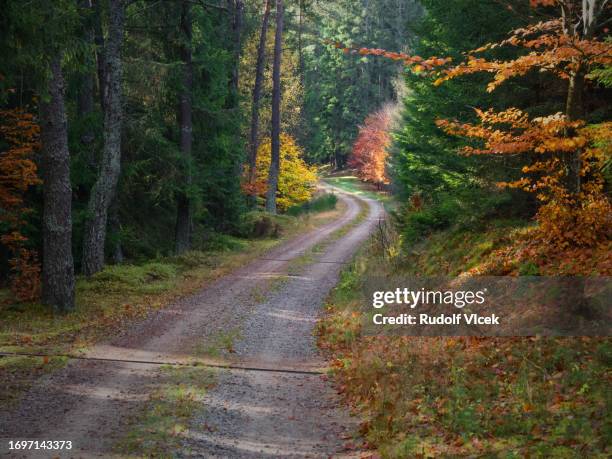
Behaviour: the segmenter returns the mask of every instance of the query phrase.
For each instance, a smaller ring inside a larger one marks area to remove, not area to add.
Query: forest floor
[[[203,288],[150,315],[144,320],[121,331],[113,338],[90,347],[82,353],[84,360],[70,360],[64,368],[50,373],[33,386],[14,409],[0,418],[3,454],[9,439],[51,439],[72,441],[74,449],[58,457],[180,456],[250,458],[279,457],[350,457],[357,454],[352,436],[357,423],[347,413],[323,374],[326,363],[317,352],[312,331],[326,297],[337,281],[341,270],[372,231],[383,213],[382,205],[370,199],[339,193],[346,210],[339,218],[298,236],[211,282]],[[19,456],[13,451],[9,457],[37,457],[35,451]],[[210,363],[231,365],[234,369],[210,367]]]
[[[529,228],[529,221],[491,220],[475,228],[458,226],[431,234],[407,250],[395,228],[388,224],[384,236],[378,233],[365,244],[342,273],[326,304],[326,314],[317,324],[318,343],[332,362],[332,377],[345,402],[363,419],[359,429],[368,447],[374,448],[380,456],[391,459],[448,457],[543,458],[610,458],[610,394],[612,346],[609,338],[587,337],[398,337],[370,336],[362,332],[364,302],[368,301],[363,286],[373,278],[382,276],[399,279],[411,276],[465,276],[471,269],[480,272],[495,259],[497,251],[516,242],[516,233]]]

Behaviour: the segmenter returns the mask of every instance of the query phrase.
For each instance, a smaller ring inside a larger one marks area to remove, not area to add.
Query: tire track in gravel
[[[105,343],[92,347],[84,356],[107,358],[156,361],[188,361],[197,355],[195,344],[208,342],[227,328],[228,323],[245,321],[245,338],[239,345],[239,356],[272,367],[293,362],[293,366],[323,364],[314,351],[311,331],[317,311],[327,293],[335,284],[341,264],[312,264],[305,270],[304,279],[287,276],[287,261],[293,260],[355,219],[361,209],[355,198],[340,192],[339,197],[348,206],[341,218],[285,243],[243,267],[209,284],[196,294],[180,300]],[[17,408],[0,416],[0,454],[7,457],[112,457],[112,446],[124,435],[129,415],[143,406],[148,395],[144,388],[153,383],[158,376],[159,366],[133,363],[73,360],[63,369],[45,377],[26,394]],[[330,393],[318,377],[298,375],[296,379],[269,373],[267,379],[246,379],[244,388],[236,387],[237,391],[246,393],[258,384],[278,384],[281,392],[294,383],[304,385],[304,390],[293,390],[292,408],[297,418],[306,413],[299,408],[309,400],[299,398]],[[68,452],[7,451],[8,439],[71,440],[75,449]],[[349,258],[374,224],[369,220],[358,225],[325,253],[336,261]],[[207,451],[206,440],[194,432],[192,444],[184,445],[201,457],[214,457],[216,450]],[[287,278],[282,287],[270,293],[265,303],[258,305],[253,293],[265,289],[272,279]],[[237,422],[235,429],[248,437],[251,424]],[[287,457],[280,444],[267,449],[272,454],[279,450],[281,457]],[[215,410],[214,398],[221,394],[215,389],[211,395],[211,413]],[[303,431],[304,445],[309,444],[313,434]],[[381,212],[375,203],[370,203],[372,216]],[[327,407],[320,405],[312,416],[322,415]],[[220,390],[225,386],[226,371],[222,371]],[[261,314],[267,317],[263,323],[256,318]],[[220,448],[227,438],[219,437]],[[217,457],[244,457],[230,454]],[[277,308],[277,316],[268,313]]]
[[[355,429],[356,423],[341,406],[337,395],[321,375],[303,375],[274,373],[225,371],[220,375],[218,386],[207,395],[202,412],[196,418],[185,442],[185,452],[181,457],[234,458],[240,459],[358,457],[344,451],[346,439]],[[314,368],[326,366],[323,358],[317,353],[313,329],[327,295],[337,282],[342,264],[349,261],[357,249],[372,232],[378,219],[384,214],[379,202],[364,199],[369,205],[369,218],[361,222],[342,237],[329,243],[324,251],[313,262],[305,264],[300,275],[288,280],[278,289],[271,293],[248,317],[242,331],[243,338],[236,347],[238,363],[271,367],[285,367]],[[205,431],[198,429],[198,425],[209,426]]]

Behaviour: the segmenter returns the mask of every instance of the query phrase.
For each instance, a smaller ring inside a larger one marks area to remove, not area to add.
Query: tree
[[[352,154],[348,161],[350,167],[357,169],[357,174],[361,180],[375,184],[379,187],[390,182],[386,173],[386,161],[388,154],[388,148],[391,144],[390,126],[392,119],[391,107],[386,107],[369,115],[366,119],[364,123],[359,129],[359,133],[353,147]]]
[[[124,29],[124,0],[111,0],[109,6],[109,31],[105,46],[104,61],[104,84],[103,88],[104,100],[104,143],[98,179],[94,185],[91,195],[88,208],[89,217],[85,227],[82,268],[85,275],[91,275],[100,271],[104,265],[105,243],[109,208],[116,192],[121,166],[121,141],[123,110],[122,103],[122,70],[121,51]]]
[[[285,211],[290,207],[308,201],[311,197],[316,185],[317,177],[315,169],[304,161],[304,153],[292,137],[286,134],[280,134],[280,153],[281,159],[278,183],[277,206],[280,211]],[[266,196],[269,168],[271,160],[271,139],[267,138],[261,143],[257,156],[257,163],[256,176],[253,188],[262,199]]]
[[[280,167],[280,126],[281,122],[280,118],[281,92],[281,79],[280,72],[281,68],[282,46],[283,22],[283,0],[276,0],[276,20],[275,41],[273,71],[273,88],[271,144],[271,159],[268,178],[268,185],[266,201],[266,210],[271,213],[276,214],[276,195],[278,188],[278,179]]]
[[[540,22],[513,31],[510,38],[499,43],[488,44],[476,50],[468,56],[468,61],[446,71],[446,75],[439,82],[462,75],[486,71],[496,75],[486,90],[493,91],[501,84],[512,77],[523,76],[533,70],[549,71],[568,82],[566,94],[565,117],[569,124],[584,117],[583,97],[586,79],[586,75],[597,66],[612,63],[612,44],[598,39],[597,33],[607,33],[598,29],[612,7],[606,0],[585,0],[581,2],[574,0],[531,0],[531,6],[559,7],[559,17],[544,22]],[[576,148],[566,157],[566,188],[574,197],[574,201],[578,201],[581,188],[581,148]],[[529,53],[512,60],[496,61],[475,57],[475,55],[504,45],[509,45],[527,49]],[[570,129],[565,132],[571,137],[574,129]]]
[[[303,29],[297,28],[296,47],[302,50],[305,96],[303,115],[304,127],[299,137],[311,161],[331,163],[333,167],[342,167],[346,161],[358,132],[357,127],[367,116],[385,103],[397,98],[396,83],[402,72],[401,62],[377,59],[356,53],[339,54],[333,44],[339,41],[348,44],[371,44],[383,48],[408,50],[416,45],[413,25],[422,14],[422,1],[410,0],[336,0],[332,2],[304,2]]]
[[[13,294],[18,301],[33,301],[39,298],[40,292],[40,266],[36,252],[26,246],[29,239],[22,234],[22,229],[25,224],[24,217],[30,210],[24,207],[25,195],[31,186],[41,183],[37,173],[37,167],[33,159],[34,152],[40,148],[39,137],[40,129],[33,116],[21,109],[0,110],[0,135],[7,149],[0,153],[0,206],[2,210],[0,214],[0,224],[3,234],[0,238],[0,242],[9,249],[12,257],[9,261],[12,273],[10,286]]]
[[[546,71],[569,81],[566,93],[566,106],[564,118],[553,123],[556,116],[532,120],[532,130],[527,126],[529,122],[520,111],[510,110],[496,114],[489,112],[478,112],[481,119],[502,126],[493,131],[485,126],[481,128],[470,124],[462,125],[440,121],[440,126],[452,133],[459,133],[484,140],[483,130],[494,135],[487,143],[494,144],[496,148],[468,150],[482,152],[533,151],[532,147],[545,140],[550,133],[542,129],[542,123],[550,125],[553,135],[559,135],[556,130],[561,122],[566,141],[556,142],[557,146],[574,144],[570,149],[562,148],[557,153],[565,153],[563,161],[546,162],[547,167],[555,164],[557,179],[560,174],[565,177],[562,191],[557,187],[556,202],[561,205],[580,206],[587,194],[581,193],[581,178],[590,167],[583,162],[583,149],[589,142],[574,142],[575,130],[583,124],[575,118],[582,110],[582,101],[586,74],[598,66],[609,65],[612,60],[612,44],[595,36],[600,21],[612,8],[605,0],[586,0],[580,4],[573,0],[532,0],[531,6],[560,7],[559,17],[513,30],[510,38],[496,43],[490,43],[467,53],[467,59],[459,64],[443,70],[444,76],[436,80],[437,85],[456,77],[484,72],[494,73],[494,77],[486,89],[490,93],[510,78],[527,75],[532,70]],[[449,58],[431,57],[425,60],[419,56],[368,48],[351,48],[336,42],[335,46],[347,53],[382,56],[403,62],[417,73],[436,70],[450,62]],[[496,49],[507,45],[524,48],[530,52],[513,59],[491,60],[475,56],[481,53]],[[511,129],[523,128],[523,137],[518,136],[524,144],[517,143],[517,137]],[[541,145],[534,152],[551,152]],[[510,125],[510,130],[503,131],[503,124]],[[538,163],[535,170],[542,171],[542,163]],[[532,170],[527,167],[522,172],[528,172]],[[595,189],[590,186],[589,193]]]
[[[72,250],[72,199],[70,177],[70,156],[68,148],[68,138],[66,114],[64,99],[64,79],[61,65],[63,54],[57,50],[51,57],[48,81],[48,94],[44,96],[40,104],[43,186],[44,207],[43,212],[43,283],[42,290],[44,303],[51,306],[58,312],[67,312],[74,309],[74,287],[75,283]]]
[[[89,166],[95,167],[95,156],[94,145],[95,135],[91,119],[94,112],[95,82],[95,73],[93,65],[87,65],[85,70],[81,73],[80,78],[78,91],[77,108],[79,120],[84,122],[86,125],[80,137],[81,146],[84,151]],[[95,42],[95,24],[98,18],[93,13],[93,5],[91,0],[80,0],[79,5],[83,11],[82,15],[85,16],[83,23],[82,32],[86,46],[92,50],[88,64],[92,63],[97,59],[93,51]]]
[[[183,68],[183,75],[179,106],[180,149],[184,157],[186,167],[185,188],[190,187],[192,181],[191,172],[191,156],[193,139],[192,112],[193,71],[192,50],[192,20],[189,0],[184,0],[181,4],[181,18],[180,25],[181,33],[180,56]],[[187,190],[183,189],[178,195],[175,244],[176,244],[176,253],[180,254],[190,249],[191,242],[192,208]]]
[[[232,45],[233,51],[232,56],[233,62],[232,69],[232,73],[230,81],[230,99],[233,105],[235,105],[238,96],[239,82],[239,68],[242,43],[243,15],[244,5],[242,0],[229,0],[230,8],[232,12]]]
[[[270,11],[270,0],[265,0],[264,9],[262,20],[259,42],[257,49],[257,56],[255,76],[255,81],[252,96],[251,119],[249,142],[249,170],[248,183],[251,184],[255,181],[256,165],[259,135],[259,110],[262,82],[264,75],[265,56],[266,48],[266,42]]]

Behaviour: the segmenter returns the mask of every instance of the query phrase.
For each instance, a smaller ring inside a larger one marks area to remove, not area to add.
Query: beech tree
[[[271,159],[268,178],[268,188],[266,198],[266,210],[271,213],[276,214],[276,196],[278,189],[278,179],[280,168],[280,132],[281,116],[280,112],[281,98],[281,77],[280,72],[281,68],[282,46],[283,22],[283,4],[282,0],[276,0],[276,24],[274,53],[273,74],[272,119],[271,142]]]
[[[363,124],[359,129],[359,133],[353,147],[352,154],[348,162],[349,166],[357,169],[357,174],[361,180],[375,184],[380,188],[383,184],[388,184],[389,180],[386,174],[386,161],[388,154],[387,148],[391,145],[390,126],[392,117],[391,116],[391,107],[384,107],[368,116]]]
[[[10,287],[16,299],[20,301],[34,301],[40,298],[40,266],[36,251],[27,246],[28,238],[21,233],[26,223],[25,217],[31,210],[25,207],[25,196],[30,187],[41,183],[33,157],[40,146],[40,128],[33,115],[20,109],[0,110],[0,138],[7,147],[0,152],[0,218],[0,224],[6,228],[5,233],[0,235],[0,242],[9,249],[11,257],[9,261],[11,272]]]
[[[101,270],[104,265],[104,256],[109,207],[115,194],[119,177],[121,165],[121,137],[123,112],[122,103],[122,70],[121,51],[124,29],[124,0],[111,0],[109,4],[109,24],[108,37],[105,44],[104,59],[104,84],[102,89],[104,104],[104,144],[98,178],[92,190],[88,208],[89,217],[85,227],[82,267],[84,274],[91,275]]]

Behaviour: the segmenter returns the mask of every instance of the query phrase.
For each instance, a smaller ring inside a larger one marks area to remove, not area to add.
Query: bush
[[[534,211],[527,200],[519,201],[523,205],[519,205],[511,192],[492,192],[486,189],[465,189],[439,195],[436,201],[422,206],[416,209],[407,209],[404,215],[398,216],[398,223],[404,240],[409,243],[414,243],[432,233],[454,227],[475,231],[482,230],[493,218],[515,216],[524,217]]]
[[[120,265],[108,266],[102,271],[92,276],[89,281],[103,285],[111,285],[115,284],[119,289],[122,286],[137,287],[145,283],[153,281],[167,280],[176,277],[177,273],[177,267],[173,264],[157,262],[153,262],[141,265]]]
[[[280,217],[276,216],[272,216],[263,212],[257,211],[253,211],[244,215],[239,226],[238,235],[245,238],[256,238],[277,237],[282,233],[278,220]]]
[[[307,213],[312,213],[328,211],[336,208],[337,202],[338,200],[336,195],[332,193],[326,193],[316,197],[315,199],[302,204],[290,207],[286,213],[291,216],[298,216]]]

